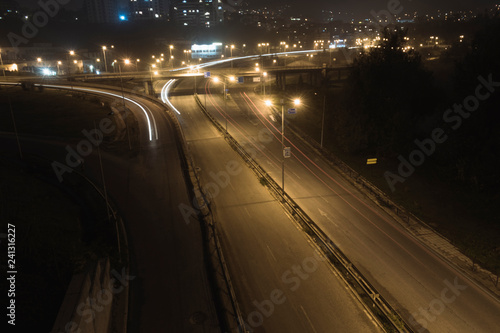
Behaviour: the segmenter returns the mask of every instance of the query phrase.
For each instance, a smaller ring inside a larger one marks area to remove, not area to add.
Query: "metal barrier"
[[[276,182],[244,149],[224,128],[205,108],[199,99],[195,94],[195,99],[199,107],[215,126],[224,136],[233,149],[244,159],[260,179],[264,179],[270,192],[282,205],[285,209],[301,226],[315,242],[327,255],[330,261],[353,291],[364,304],[366,309],[370,311],[386,332],[402,332],[409,333],[414,331],[411,328],[383,297],[379,293],[334,243],[300,207],[286,192],[284,194],[281,188]]]

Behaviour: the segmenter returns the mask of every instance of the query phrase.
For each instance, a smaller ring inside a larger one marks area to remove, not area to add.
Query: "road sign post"
[[[291,156],[291,148],[289,147],[284,147],[283,152],[284,159],[285,158],[290,158]]]

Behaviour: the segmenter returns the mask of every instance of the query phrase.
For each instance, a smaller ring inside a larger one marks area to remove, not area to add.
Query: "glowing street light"
[[[230,50],[231,59],[233,57],[233,50],[235,47],[235,45],[231,45]],[[233,68],[233,61],[231,60],[231,68]]]
[[[103,56],[105,67],[105,69],[106,73],[108,71],[107,67],[106,54],[107,47],[106,46],[102,46]]]
[[[285,187],[284,179],[285,171],[285,158],[289,158],[290,157],[289,153],[290,149],[289,147],[285,147],[284,141],[285,127],[285,121],[284,123],[285,115],[284,111],[285,107],[285,100],[281,98],[282,115],[282,119],[281,142],[283,155],[282,160],[282,194],[284,197]],[[293,100],[294,107],[295,106],[297,106],[301,104],[301,100],[297,98]],[[274,104],[269,100],[265,101],[266,106],[270,107]]]
[[[212,78],[213,82],[217,83],[221,82],[223,84],[223,88],[224,108],[224,113],[226,114],[225,119],[225,131],[227,134],[227,101],[226,103],[227,97],[227,93],[228,91],[227,86],[227,82],[225,77],[224,80],[221,80],[217,77]],[[233,76],[231,76],[229,77],[230,81],[235,81],[235,77]]]

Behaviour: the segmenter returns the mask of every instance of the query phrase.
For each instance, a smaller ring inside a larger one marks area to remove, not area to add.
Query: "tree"
[[[497,109],[500,102],[500,88],[496,87],[494,91],[484,100],[480,100],[479,107],[468,118],[463,121],[459,129],[450,134],[450,140],[445,145],[449,171],[455,180],[474,190],[495,193],[498,197],[500,182],[500,157],[498,153],[500,149],[500,114]],[[475,95],[476,87],[480,84],[479,77],[488,80],[490,76],[493,82],[500,82],[500,37],[497,33],[500,29],[500,19],[493,19],[488,21],[484,28],[477,32],[471,44],[470,50],[464,58],[457,65],[454,78],[455,84],[453,99],[460,105],[466,97]]]
[[[334,122],[337,143],[347,152],[362,152],[391,155],[401,153],[405,147],[412,143],[416,136],[416,125],[424,115],[431,113],[434,109],[437,94],[433,82],[431,73],[423,69],[420,55],[411,49],[404,49],[406,30],[384,28],[379,46],[367,52],[362,52],[355,58],[352,71],[343,91],[341,105]]]

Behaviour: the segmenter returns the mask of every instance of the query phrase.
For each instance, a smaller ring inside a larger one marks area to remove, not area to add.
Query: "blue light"
[[[120,15],[119,18],[121,21],[126,21],[127,19],[128,18],[124,15]]]

